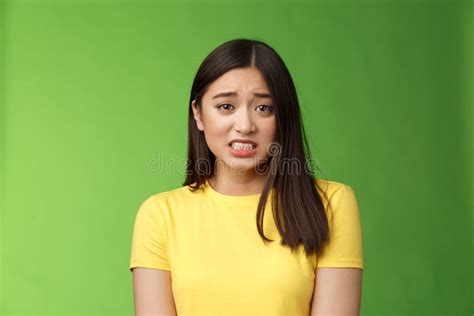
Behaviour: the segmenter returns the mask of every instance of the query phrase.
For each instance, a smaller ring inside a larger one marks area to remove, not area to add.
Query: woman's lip
[[[247,144],[251,144],[253,148],[256,148],[257,146],[257,144],[252,142],[245,142],[233,141],[229,143],[229,147],[230,145],[232,148],[232,144],[235,143]]]
[[[229,149],[232,155],[243,158],[248,157],[254,156],[257,152],[256,146],[250,150],[240,149],[235,149],[230,145],[229,144]]]

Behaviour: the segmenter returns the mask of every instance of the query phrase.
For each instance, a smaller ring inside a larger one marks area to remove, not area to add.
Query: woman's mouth
[[[245,143],[233,142],[229,144],[229,149],[232,155],[233,155],[240,158],[244,158],[254,156],[257,152],[256,147],[258,146],[249,143]]]

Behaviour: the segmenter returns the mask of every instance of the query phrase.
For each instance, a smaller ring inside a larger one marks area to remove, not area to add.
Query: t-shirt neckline
[[[211,195],[216,198],[224,201],[235,202],[247,202],[247,201],[251,202],[258,201],[261,195],[261,193],[249,195],[244,195],[240,196],[236,195],[229,195],[216,191],[211,185],[207,179],[206,179],[204,184],[205,190],[206,191]]]

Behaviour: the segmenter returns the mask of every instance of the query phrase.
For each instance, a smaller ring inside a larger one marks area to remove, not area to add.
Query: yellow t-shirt
[[[321,256],[306,257],[301,245],[294,254],[286,247],[279,244],[281,239],[273,220],[270,197],[267,201],[264,219],[264,235],[275,241],[265,245],[257,231],[256,220],[256,210],[260,194],[243,196],[229,196],[216,191],[207,182],[204,191],[191,192],[186,186],[152,195],[141,204],[136,216],[131,250],[130,271],[135,267],[143,267],[167,270],[171,273],[173,295],[178,315],[188,316],[213,315],[258,315],[273,316],[309,315],[315,280],[315,269],[319,267],[354,267],[363,269],[362,241],[359,209],[352,187],[341,183],[318,179],[332,203],[332,212],[328,216],[334,226],[330,233],[330,240]]]

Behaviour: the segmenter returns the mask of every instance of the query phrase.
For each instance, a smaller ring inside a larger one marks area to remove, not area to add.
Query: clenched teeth
[[[233,149],[239,150],[241,149],[245,149],[249,150],[253,148],[253,145],[251,144],[235,142],[234,141],[231,145]]]

